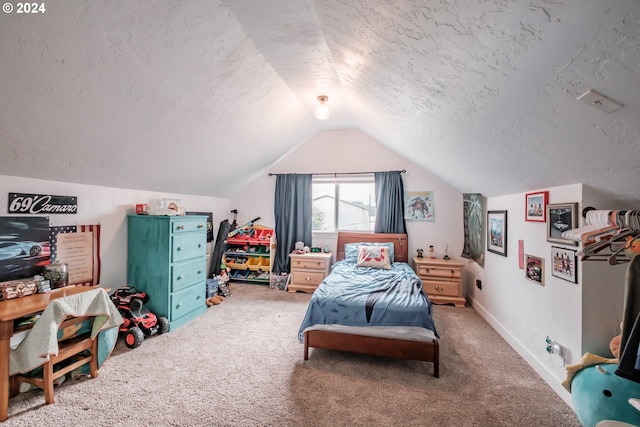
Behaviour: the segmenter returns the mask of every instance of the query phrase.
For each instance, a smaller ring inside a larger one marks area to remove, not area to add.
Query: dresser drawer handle
[[[310,281],[311,279],[308,275],[305,279],[306,281]]]
[[[438,291],[443,291],[445,288],[441,286],[437,286],[434,288]]]
[[[201,229],[202,228],[204,227],[203,224],[198,224],[197,228]]]
[[[176,308],[181,308],[183,304],[182,302],[181,302],[177,304]]]
[[[177,277],[177,280],[181,280],[185,277],[182,275],[181,275]]]
[[[177,228],[178,230],[182,230],[184,229],[184,225],[178,225]]]
[[[200,248],[203,246],[200,244],[198,244],[197,247]]]
[[[176,250],[177,252],[178,250],[178,252],[182,250],[182,248],[181,247],[177,247]]]

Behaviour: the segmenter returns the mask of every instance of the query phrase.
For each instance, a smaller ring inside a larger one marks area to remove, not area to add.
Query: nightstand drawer
[[[436,267],[423,265],[419,265],[418,268],[417,274],[421,277],[427,276],[430,277],[455,278],[461,278],[461,270],[444,267]]]
[[[318,285],[324,280],[325,276],[325,272],[305,271],[292,271],[291,283],[296,284]]]
[[[328,264],[328,259],[313,259],[295,258],[291,260],[291,269],[302,269],[319,270],[326,271]]]
[[[431,281],[422,279],[425,292],[430,296],[444,295],[445,296],[461,296],[460,289],[461,281]]]

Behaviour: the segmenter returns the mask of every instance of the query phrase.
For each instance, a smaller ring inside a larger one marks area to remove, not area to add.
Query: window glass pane
[[[312,196],[313,200],[312,211],[312,230],[317,231],[330,232],[335,231],[335,183],[312,183]]]
[[[373,230],[375,223],[375,200],[374,183],[340,183],[338,213],[339,222],[338,226],[339,230]]]
[[[313,192],[312,228],[314,232],[332,232],[340,230],[351,230],[372,231],[375,226],[375,187],[374,180],[372,175],[363,176],[359,175],[348,177],[321,177],[315,178],[312,186]],[[338,220],[336,225],[336,211]]]

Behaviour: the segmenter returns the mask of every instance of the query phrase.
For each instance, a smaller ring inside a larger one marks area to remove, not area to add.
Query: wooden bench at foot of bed
[[[348,334],[335,332],[311,330],[304,332],[304,360],[308,360],[309,347],[357,353],[376,356],[422,361],[433,362],[434,377],[439,378],[439,342],[435,339],[430,342],[422,342]]]

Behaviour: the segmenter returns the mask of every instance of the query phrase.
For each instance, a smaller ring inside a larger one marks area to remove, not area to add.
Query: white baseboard
[[[480,304],[471,297],[467,296],[468,300],[472,306],[498,333],[536,372],[553,390],[559,396],[573,409],[573,404],[571,394],[560,384],[564,379],[558,379],[553,373],[522,345],[520,341],[514,336]]]

